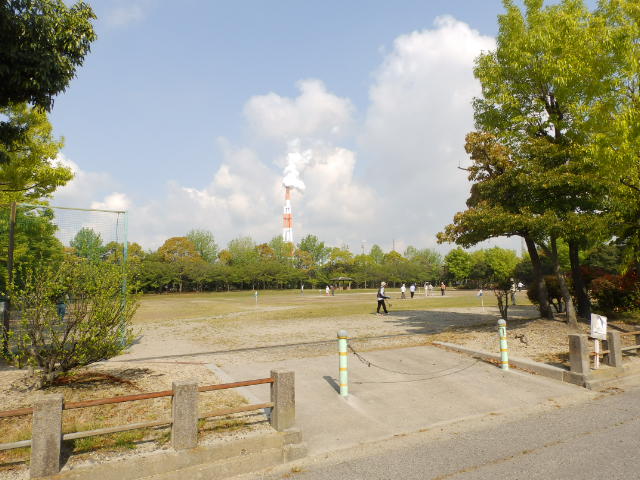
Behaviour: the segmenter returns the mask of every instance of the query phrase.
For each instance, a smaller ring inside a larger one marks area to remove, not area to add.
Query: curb
[[[137,457],[122,459],[95,465],[70,469],[45,478],[52,480],[139,480],[143,479],[154,480],[207,479],[223,479],[290,462],[306,456],[308,447],[302,440],[302,435],[299,429],[291,429],[283,432],[274,432],[233,441],[209,445],[204,445],[191,449],[176,451],[157,451]]]
[[[514,367],[531,373],[547,377],[556,380],[577,385],[583,387],[590,388],[587,376],[575,373],[565,369],[526,359],[516,358],[510,357],[509,364]],[[500,361],[500,355],[480,350],[476,350],[454,344],[443,342],[433,342],[435,345],[459,352],[482,358],[482,359],[494,361]]]

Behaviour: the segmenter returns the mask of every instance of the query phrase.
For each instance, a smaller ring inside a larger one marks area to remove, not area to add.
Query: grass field
[[[134,320],[134,324],[144,324],[148,322],[170,322],[176,320],[202,320],[243,317],[248,321],[255,320],[300,320],[323,317],[341,317],[355,315],[369,314],[375,311],[377,304],[375,295],[377,290],[364,290],[338,291],[335,296],[326,296],[318,290],[311,291],[307,289],[303,295],[297,290],[275,290],[258,292],[257,304],[253,291],[146,295],[141,299],[140,306]],[[390,311],[401,312],[409,310],[431,310],[445,308],[479,307],[482,303],[475,290],[448,290],[443,298],[439,293],[426,297],[421,293],[414,298],[400,299],[400,292],[391,290],[387,292],[392,298]],[[497,304],[495,296],[489,290],[483,297],[485,306],[494,308]],[[522,291],[517,298],[519,305],[531,305]]]

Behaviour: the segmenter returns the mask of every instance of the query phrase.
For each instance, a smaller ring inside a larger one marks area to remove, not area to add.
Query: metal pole
[[[594,350],[595,354],[594,359],[594,369],[598,369],[600,366],[600,357],[599,359],[600,353],[600,340],[596,338],[595,340],[594,338]]]
[[[9,292],[12,288],[13,278],[14,248],[15,240],[16,208],[16,203],[12,201],[10,209],[9,235],[8,244],[8,252],[7,267],[8,275],[6,289],[7,289],[5,302],[3,312],[3,352],[6,356],[9,352],[9,340],[10,318],[10,303]]]
[[[338,339],[339,361],[339,380],[340,396],[348,396],[348,374],[347,367],[348,345],[348,333],[344,330],[340,330],[337,334]]]
[[[119,336],[121,345],[125,346],[126,342],[125,333],[125,319],[124,315],[126,311],[127,297],[127,292],[128,288],[127,279],[128,271],[127,273],[128,250],[128,212],[124,211],[123,213],[124,217],[124,230],[123,241],[122,266],[121,264],[123,276],[121,290],[122,298],[121,302],[123,315],[121,319],[121,323],[119,329]]]
[[[498,319],[498,330],[500,339],[501,367],[504,370],[509,370],[508,353],[508,348],[506,334],[506,321],[503,319]]]

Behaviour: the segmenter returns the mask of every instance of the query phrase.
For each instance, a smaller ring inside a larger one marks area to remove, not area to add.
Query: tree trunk
[[[574,304],[565,279],[564,275],[560,270],[560,269],[557,251],[557,242],[556,237],[552,236],[551,239],[551,256],[554,272],[558,281],[564,302],[567,322],[572,328],[577,329],[577,319]]]
[[[535,243],[529,235],[523,235],[529,253],[532,265],[534,278],[538,293],[539,309],[542,318],[554,319],[554,314],[550,304],[549,304],[547,287],[542,274],[542,267]]]
[[[577,241],[569,241],[569,254],[574,288],[578,305],[578,315],[588,321],[590,321],[591,309],[591,304],[590,300],[580,266],[579,257],[579,247]]]

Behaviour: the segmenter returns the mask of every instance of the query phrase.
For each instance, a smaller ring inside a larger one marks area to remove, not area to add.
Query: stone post
[[[622,348],[620,332],[611,330],[607,332],[607,341],[609,353],[608,356],[608,364],[613,367],[622,367]]]
[[[32,438],[30,468],[30,477],[34,478],[52,475],[59,473],[60,467],[60,457],[62,438],[62,424],[63,396],[59,394],[43,395],[35,401],[32,424]]]
[[[271,414],[270,421],[273,428],[278,431],[283,431],[293,427],[295,423],[295,379],[293,371],[282,369],[274,369],[270,374],[274,381],[271,385],[271,400],[274,404]]]
[[[173,381],[172,418],[173,422],[172,425],[171,436],[172,446],[174,450],[179,450],[193,448],[197,447],[198,433],[198,389],[197,382],[193,380]]]
[[[581,334],[569,334],[569,347],[570,369],[573,372],[581,374],[588,374],[590,370],[590,361],[588,347],[587,335]]]

